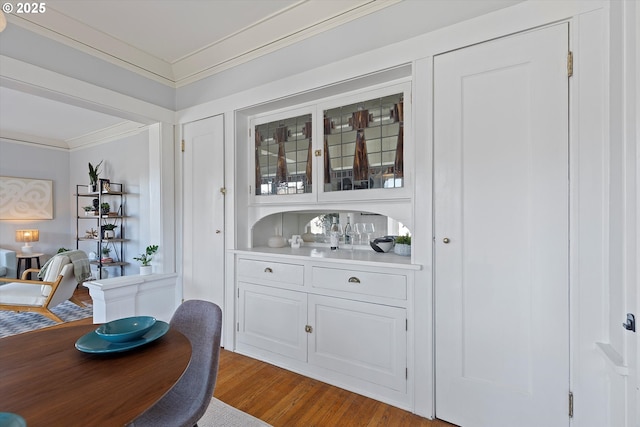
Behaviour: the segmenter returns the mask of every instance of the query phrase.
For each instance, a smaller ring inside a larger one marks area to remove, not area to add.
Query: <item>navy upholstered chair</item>
[[[215,303],[199,300],[189,300],[182,303],[175,312],[170,322],[170,326],[185,335],[190,341],[192,348],[192,353],[190,363],[182,377],[163,398],[133,421],[130,427],[192,427],[197,425],[197,421],[204,415],[213,395],[218,369],[220,349],[222,314],[221,310]]]

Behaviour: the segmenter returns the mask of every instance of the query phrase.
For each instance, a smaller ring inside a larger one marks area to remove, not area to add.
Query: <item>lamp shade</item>
[[[16,230],[15,240],[18,242],[25,242],[27,243],[32,242],[39,241],[39,230],[37,229],[30,229],[26,230]]]
[[[39,240],[39,230],[35,229],[29,229],[27,230],[16,230],[16,234],[15,239],[18,242],[24,242],[24,246],[22,246],[21,250],[23,254],[28,254],[32,253],[32,246],[29,244]]]

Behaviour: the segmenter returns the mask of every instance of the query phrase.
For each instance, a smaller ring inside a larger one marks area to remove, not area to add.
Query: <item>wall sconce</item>
[[[29,229],[27,230],[16,230],[15,239],[18,242],[24,242],[25,244],[21,249],[22,253],[28,254],[32,253],[32,247],[29,243],[39,241],[39,229]]]

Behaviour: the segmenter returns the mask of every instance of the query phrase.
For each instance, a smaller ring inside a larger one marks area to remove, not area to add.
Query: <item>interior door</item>
[[[183,128],[183,137],[185,144],[183,160],[184,202],[184,231],[183,272],[183,299],[201,299],[214,302],[224,309],[224,194],[220,191],[224,186],[224,127],[223,116],[221,115],[186,124]]]
[[[566,66],[568,47],[568,24],[562,24],[485,43],[438,56],[434,61],[434,219],[436,355],[436,417],[465,427],[568,426],[569,359],[568,240],[568,80]]]

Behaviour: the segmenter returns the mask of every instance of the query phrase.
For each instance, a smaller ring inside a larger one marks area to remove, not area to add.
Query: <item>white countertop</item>
[[[371,249],[344,249],[332,250],[327,247],[321,247],[305,246],[295,249],[288,246],[281,248],[261,247],[233,250],[229,252],[240,254],[256,255],[260,254],[277,257],[290,259],[294,257],[308,258],[313,260],[328,261],[347,264],[352,264],[356,262],[361,265],[379,266],[406,269],[417,270],[422,269],[422,265],[416,264],[411,264],[411,256],[400,256],[392,252],[386,253],[378,253]]]

